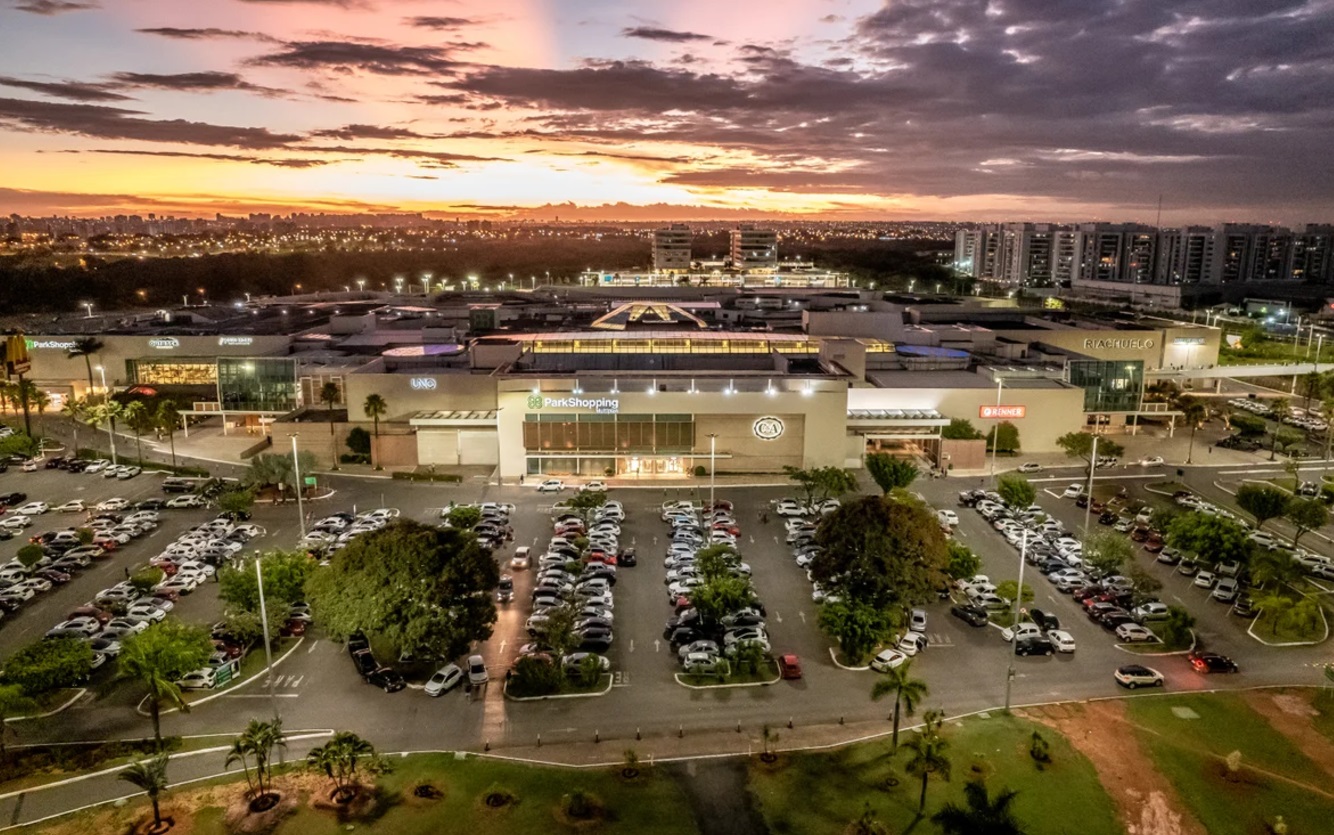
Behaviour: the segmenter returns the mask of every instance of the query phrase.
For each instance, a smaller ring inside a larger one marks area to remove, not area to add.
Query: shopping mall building
[[[664,297],[664,291],[615,289],[602,296],[423,303],[391,298],[352,298],[297,307],[249,310],[249,316],[189,322],[186,312],[99,332],[102,347],[89,359],[69,353],[80,333],[28,335],[33,380],[56,399],[85,396],[91,390],[177,397],[191,421],[258,436],[292,430],[286,423],[328,419],[318,393],[330,381],[340,392],[335,432],[373,425],[362,405],[377,393],[389,407],[380,420],[382,461],[389,466],[494,466],[505,481],[545,474],[671,476],[714,466],[718,473],[767,473],[791,466],[860,466],[867,450],[884,450],[966,470],[981,467],[977,447],[942,441],[941,430],[953,418],[966,418],[983,432],[1003,418],[1017,426],[1024,452],[1055,452],[1057,437],[1083,428],[1115,433],[1146,421],[1171,422],[1173,414],[1144,401],[1145,378],[1217,362],[1218,329],[1083,321],[1015,308],[885,301],[857,291],[794,291],[759,304],[730,289],[722,300]],[[309,449],[328,460],[328,435]]]

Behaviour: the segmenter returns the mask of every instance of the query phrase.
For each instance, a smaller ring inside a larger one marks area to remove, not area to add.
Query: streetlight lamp
[[[91,303],[84,303],[82,304],[86,309],[87,313],[85,318],[89,319],[93,318],[92,312],[93,304]]]
[[[364,291],[366,280],[363,278],[356,279],[356,283],[360,292]]]
[[[996,480],[996,462],[997,456],[999,435],[1000,411],[1004,378],[997,376],[996,421],[993,428],[991,471],[990,475],[993,489],[995,488]]]
[[[717,433],[709,433],[710,445],[710,509],[714,507],[715,489],[715,480],[716,468],[715,464],[716,456],[716,445]]]
[[[1097,449],[1099,437],[1095,430],[1091,449],[1090,464],[1087,491],[1088,501],[1085,507],[1085,514],[1083,528],[1083,538],[1087,541],[1091,507],[1093,500],[1094,476],[1097,465]]]
[[[299,467],[299,460],[297,446],[297,438],[300,433],[288,433],[292,443],[292,450],[294,474],[296,483],[296,491],[300,528],[303,540],[306,535],[306,530],[304,516],[302,493],[302,479]]]
[[[102,383],[102,388],[104,396],[108,393],[108,389],[104,366],[98,365],[94,368],[99,372]]]
[[[1015,632],[1013,641],[1006,643],[1009,650],[1009,662],[1006,679],[1005,700],[1005,711],[1009,713],[1011,702],[1011,687],[1016,674],[1014,663],[1014,658],[1018,640],[1017,629],[1020,622],[1020,617],[1023,595],[1023,582],[1028,535],[1028,531],[1026,527],[1021,534],[1021,548],[1019,554],[1019,571],[1018,588],[1016,592],[1015,608],[1012,628]]]

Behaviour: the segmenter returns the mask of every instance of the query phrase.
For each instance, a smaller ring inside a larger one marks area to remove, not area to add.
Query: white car
[[[200,496],[193,494],[186,494],[173,497],[166,502],[166,507],[175,509],[184,508],[194,508],[203,507],[205,503],[204,499]]]
[[[579,492],[605,492],[608,488],[605,482],[600,480],[594,480],[582,485],[578,489]]]
[[[111,462],[107,460],[96,460],[86,467],[82,472],[89,474],[95,474],[100,472],[109,466],[110,466]]]
[[[177,685],[183,689],[213,689],[216,685],[216,671],[211,668],[204,668],[187,674],[177,681]]]
[[[530,557],[531,549],[527,546],[521,546],[516,548],[513,556],[510,561],[510,568],[520,570],[529,568],[531,559]]]
[[[947,509],[937,511],[937,518],[942,526],[947,526],[951,528],[958,526],[959,522],[959,517],[955,511]]]
[[[1005,641],[1011,642],[1017,639],[1022,640],[1044,637],[1043,630],[1035,623],[1021,623],[1014,627],[1005,628],[1000,632]]]
[[[870,662],[871,669],[878,672],[887,672],[891,669],[897,668],[907,661],[908,657],[902,652],[892,649],[886,649],[877,654]]]
[[[110,512],[122,510],[129,506],[128,500],[119,497],[115,497],[98,503],[95,508],[97,512]]]
[[[806,512],[806,508],[800,503],[794,499],[784,499],[777,501],[774,507],[776,515],[787,517],[805,516]]]
[[[1116,627],[1115,634],[1119,641],[1130,643],[1155,641],[1156,637],[1153,632],[1141,625],[1133,623],[1125,623]]]
[[[1162,465],[1166,462],[1162,456],[1152,456],[1143,459],[1139,462],[1140,466],[1158,466]]]
[[[129,607],[124,617],[129,620],[150,623],[158,622],[166,618],[166,610],[156,604],[146,603],[137,603]]]
[[[1067,653],[1074,653],[1076,650],[1076,643],[1074,638],[1069,632],[1062,630],[1051,630],[1047,632],[1047,637],[1058,652]]]
[[[562,492],[565,488],[563,481],[556,479],[548,479],[541,482],[537,486],[537,491],[541,493]]]
[[[1074,483],[1067,486],[1062,493],[1062,498],[1077,498],[1083,491],[1083,485],[1076,483]]]
[[[3,519],[0,519],[0,526],[12,529],[19,529],[30,526],[34,523],[29,515],[19,514],[7,516]]]
[[[55,507],[54,510],[61,513],[76,512],[83,512],[87,509],[83,500],[71,500]]]
[[[32,516],[45,514],[51,509],[49,504],[39,501],[32,501],[14,510],[15,513],[27,516]]]
[[[1022,473],[1033,473],[1040,472],[1044,469],[1042,465],[1034,462],[1029,462],[1022,465],[1017,470]]]
[[[465,674],[459,666],[451,663],[441,668],[429,679],[424,688],[427,696],[437,697],[447,692],[460,684],[463,680]]]

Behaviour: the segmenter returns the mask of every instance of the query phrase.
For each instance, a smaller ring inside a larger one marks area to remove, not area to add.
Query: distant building
[[[772,270],[778,266],[777,232],[773,230],[760,230],[747,225],[743,225],[731,231],[731,259],[733,267],[740,270]]]
[[[652,264],[654,272],[685,272],[691,269],[691,260],[692,233],[689,227],[683,224],[674,224],[665,228],[654,230],[653,235]]]

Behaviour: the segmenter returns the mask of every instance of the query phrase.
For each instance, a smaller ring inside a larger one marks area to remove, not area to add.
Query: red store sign
[[[979,416],[983,419],[1021,419],[1026,417],[1026,406],[1022,405],[1002,405],[998,406],[982,405],[979,410]]]

